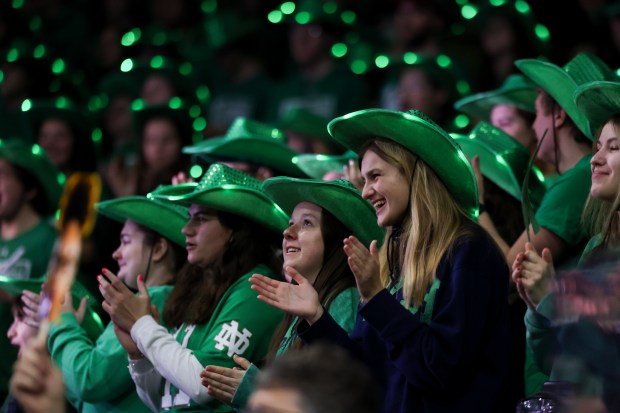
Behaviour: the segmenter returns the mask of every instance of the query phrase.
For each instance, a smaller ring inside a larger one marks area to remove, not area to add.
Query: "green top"
[[[107,412],[149,412],[148,407],[142,403],[135,390],[135,386],[127,368],[127,354],[119,342],[114,332],[114,326],[111,321],[95,343],[88,338],[85,331],[81,328],[73,314],[63,312],[58,323],[51,325],[48,343],[51,356],[63,373],[68,399],[77,410],[84,413]],[[152,302],[162,315],[165,302],[173,288],[172,286],[156,286],[148,289]]]
[[[576,165],[557,178],[555,182],[548,189],[536,214],[536,218],[541,227],[551,232],[563,240],[567,245],[571,256],[562,262],[560,268],[576,263],[579,254],[585,241],[585,233],[581,223],[582,211],[589,193],[591,182],[591,174],[590,163],[591,155],[586,155]]]
[[[351,287],[344,290],[334,298],[327,310],[332,317],[347,333],[351,333],[355,325],[359,300],[359,294],[356,287]],[[237,409],[242,409],[246,406],[250,396],[254,388],[254,382],[256,377],[260,371],[255,364],[251,364],[242,379],[232,399],[232,405]],[[277,352],[277,357],[289,350],[294,341],[296,334],[296,327],[298,323],[298,317],[295,317],[283,339]]]

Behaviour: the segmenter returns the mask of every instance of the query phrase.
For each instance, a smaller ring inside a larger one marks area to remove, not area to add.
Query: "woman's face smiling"
[[[614,126],[610,121],[603,128],[597,143],[595,152],[591,160],[592,178],[591,188],[590,192],[592,197],[610,202],[613,202],[620,188],[620,142]]]
[[[204,267],[214,263],[222,257],[233,233],[231,229],[223,225],[219,219],[216,211],[198,205],[192,204],[189,209],[189,220],[182,230],[186,238],[186,247],[188,254],[187,261],[193,264]]]
[[[361,173],[364,180],[364,186],[362,192],[363,198],[368,200],[375,208],[378,225],[382,227],[389,227],[401,223],[407,211],[409,203],[410,184],[398,168],[392,165],[381,158],[373,151],[369,150],[363,154],[361,166]]]
[[[145,233],[134,221],[126,220],[120,235],[120,246],[112,253],[112,258],[117,262],[119,267],[117,276],[129,287],[137,291],[137,279],[138,275],[145,275],[148,266],[149,250],[145,243]]]
[[[315,204],[308,202],[301,202],[295,208],[290,218],[288,228],[284,230],[282,248],[284,259],[284,267],[291,266],[307,279],[313,283],[322,266],[324,257],[324,242],[321,228],[322,218],[322,208]]]

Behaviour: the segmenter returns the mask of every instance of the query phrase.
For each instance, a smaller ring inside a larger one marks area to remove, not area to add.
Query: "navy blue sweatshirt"
[[[509,272],[502,253],[484,231],[475,225],[471,233],[455,241],[440,261],[434,282],[429,288],[421,308],[405,308],[402,290],[397,286],[390,291],[383,290],[361,307],[355,328],[350,336],[332,320],[327,311],[311,327],[304,321],[298,328],[298,334],[307,343],[326,339],[345,347],[369,366],[378,383],[383,386],[385,401],[383,411],[393,413],[477,412],[475,413],[514,411],[514,406],[506,406],[506,386],[510,372],[511,343],[508,301]]]

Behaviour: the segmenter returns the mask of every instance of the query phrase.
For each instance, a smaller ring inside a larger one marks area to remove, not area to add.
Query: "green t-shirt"
[[[42,219],[37,225],[12,240],[0,240],[0,274],[11,278],[22,279],[39,278],[45,275],[50,257],[57,238],[57,232],[49,222]],[[6,303],[0,303],[0,352],[2,356],[0,360],[0,393],[8,391],[8,381],[12,373],[12,366],[17,356],[17,349],[12,346],[7,337],[8,330],[13,320],[10,305]]]
[[[136,392],[135,386],[127,367],[127,354],[116,337],[111,321],[96,342],[92,342],[71,313],[62,313],[59,322],[51,326],[48,344],[51,356],[63,373],[68,399],[80,413],[129,412],[150,412],[149,408],[141,401]],[[164,305],[173,288],[172,286],[157,286],[148,289],[152,304],[156,305],[160,314],[163,314]]]

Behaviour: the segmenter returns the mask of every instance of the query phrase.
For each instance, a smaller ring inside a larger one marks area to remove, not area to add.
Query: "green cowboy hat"
[[[333,145],[334,143],[327,129],[328,119],[316,114],[305,108],[299,107],[291,109],[285,113],[283,117],[278,121],[276,126],[280,129],[287,131],[291,131],[295,133],[322,141]]]
[[[287,214],[291,215],[296,205],[302,202],[311,202],[327,210],[333,215],[363,243],[368,247],[373,240],[378,240],[378,246],[381,246],[385,231],[377,225],[376,212],[370,203],[362,198],[360,193],[349,181],[342,179],[327,182],[322,180],[310,179],[301,179],[285,177],[268,178],[261,186]]]
[[[152,104],[146,104],[143,100],[138,99],[133,102],[131,107],[135,134],[141,139],[144,127],[148,120],[155,118],[163,118],[170,119],[178,129],[183,146],[190,144],[194,138],[202,137],[199,131],[194,128],[194,121],[200,118],[191,116],[192,111],[192,107],[189,102],[185,101],[178,97],[173,97],[168,103]]]
[[[81,109],[72,99],[63,96],[50,99],[41,99],[25,100],[22,104],[22,111],[25,115],[32,129],[33,139],[36,140],[36,135],[40,126],[46,119],[55,118],[63,120],[69,124],[77,133],[86,138],[91,139],[93,128],[92,120],[90,114]]]
[[[281,130],[265,124],[238,116],[231,125],[224,136],[208,139],[197,144],[183,148],[183,153],[205,157],[211,161],[220,161],[224,160],[245,161],[267,166],[287,176],[300,177],[305,177],[304,173],[292,162],[293,157],[298,154],[287,146],[285,134]]]
[[[593,135],[587,117],[579,110],[573,98],[574,93],[578,86],[595,81],[610,80],[618,80],[613,71],[597,56],[587,53],[581,53],[576,56],[563,67],[558,66],[543,60],[533,59],[524,59],[515,61],[515,65],[529,78],[553,97],[575,123],[578,128],[592,141]]]
[[[132,220],[138,224],[150,229],[181,246],[185,247],[185,237],[182,233],[181,230],[187,221],[188,211],[186,207],[144,196],[128,196],[97,203],[95,207],[99,213],[119,222],[123,223],[127,220]]]
[[[194,204],[241,216],[255,222],[276,233],[280,234],[288,226],[288,216],[271,199],[262,189],[260,181],[240,171],[222,164],[212,164],[205,173],[199,183],[188,185],[176,185],[164,186],[155,191],[151,192],[148,196],[152,198],[163,199],[184,205]]]
[[[59,171],[57,167],[51,163],[38,144],[30,145],[20,140],[0,140],[0,159],[4,159],[11,163],[20,167],[32,174],[38,181],[43,189],[50,213],[56,209],[59,201],[62,194],[65,181],[65,177],[63,173]]]
[[[537,96],[536,85],[522,75],[518,74],[512,74],[503,82],[500,88],[480,93],[475,94],[462,98],[454,103],[454,108],[474,118],[482,120],[489,120],[491,109],[497,105],[508,105],[513,106],[531,113],[536,113],[534,104]]]
[[[308,154],[301,154],[293,158],[292,162],[298,166],[308,176],[315,179],[322,179],[328,172],[343,172],[343,168],[351,160],[357,161],[357,154],[350,150],[341,155]]]
[[[506,192],[519,201],[523,203],[522,188],[529,162],[530,153],[524,146],[498,128],[486,122],[479,122],[477,126],[470,132],[469,136],[461,135],[452,135],[467,156],[471,159],[476,155],[480,157],[480,166],[482,174]],[[536,210],[541,202],[546,190],[543,174],[533,165],[529,175],[528,188],[530,192],[530,201]]]
[[[593,133],[603,126],[613,115],[620,113],[620,81],[596,81],[579,86],[575,91],[574,97],[576,105],[590,122]]]
[[[333,120],[328,125],[328,129],[333,137],[346,147],[358,153],[362,145],[370,139],[379,138],[389,139],[403,146],[421,158],[438,176],[461,207],[474,218],[478,213],[478,196],[475,176],[467,159],[457,143],[448,134],[425,115],[418,111],[401,112],[383,109],[368,109],[351,113]]]
[[[76,310],[82,298],[87,296],[87,309],[82,320],[81,327],[86,331],[88,335],[93,341],[97,339],[104,329],[103,323],[100,317],[94,309],[100,305],[82,284],[75,280],[71,287],[72,299]],[[46,280],[45,278],[31,279],[16,279],[0,275],[0,289],[3,290],[13,297],[18,297],[25,290],[40,294],[42,285]]]

